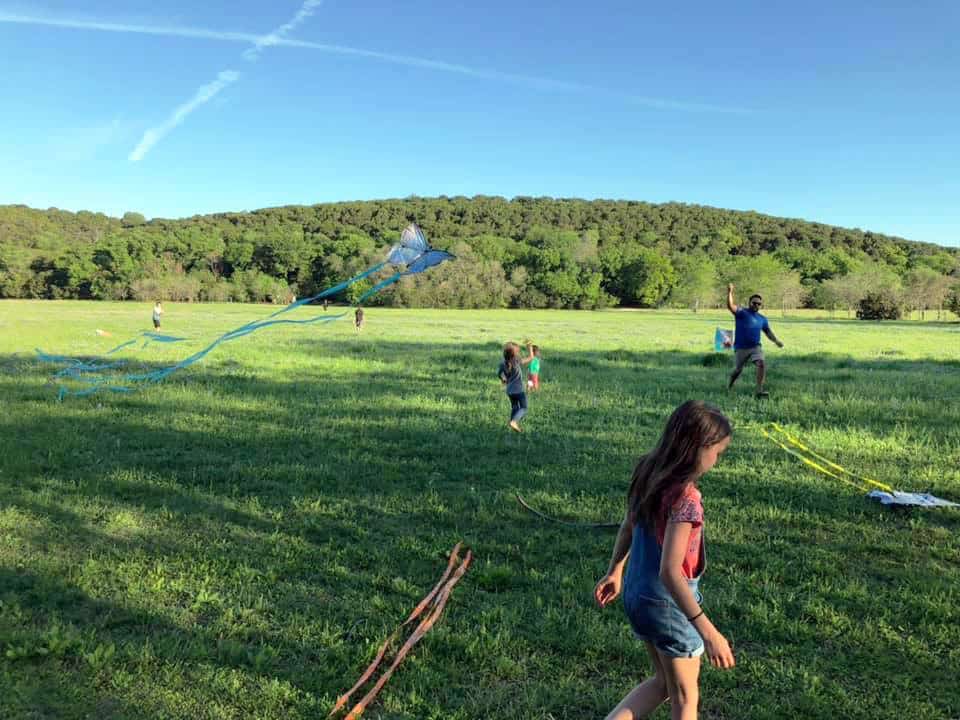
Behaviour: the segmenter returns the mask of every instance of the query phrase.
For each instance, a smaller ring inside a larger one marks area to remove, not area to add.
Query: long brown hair
[[[509,376],[513,375],[519,368],[519,358],[520,354],[519,347],[515,342],[509,342],[504,345],[503,353],[505,373]]]
[[[680,405],[672,414],[656,447],[650,452],[640,458],[633,472],[628,498],[628,510],[634,524],[641,524],[650,530],[657,529],[658,520],[665,506],[674,502],[688,483],[694,481],[698,465],[700,449],[717,443],[733,433],[730,423],[718,408],[702,401],[690,400]]]

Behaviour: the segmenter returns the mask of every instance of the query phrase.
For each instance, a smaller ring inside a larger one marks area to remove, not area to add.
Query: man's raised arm
[[[727,307],[731,313],[736,314],[737,308],[734,302],[734,287],[733,283],[728,283],[727,302]]]

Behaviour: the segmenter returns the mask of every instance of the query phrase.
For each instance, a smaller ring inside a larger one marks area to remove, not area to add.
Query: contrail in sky
[[[594,94],[661,110],[734,114],[746,114],[750,110],[735,107],[635,95],[579,83],[471,67],[442,61],[388,53],[346,46],[298,40],[286,37],[287,26],[302,22],[320,2],[308,0],[292,21],[266,36],[245,33],[176,26],[153,26],[86,20],[38,17],[0,13],[0,23],[14,23],[99,31],[142,34],[235,42],[250,43],[255,46],[245,51],[244,56],[254,60],[262,47],[275,46],[309,49],[344,56],[350,56],[491,80],[507,82],[540,89]]]
[[[245,59],[253,61],[259,57],[264,47],[280,44],[287,34],[293,30],[308,18],[313,15],[314,9],[322,4],[323,0],[305,0],[299,11],[292,19],[269,34],[259,38],[254,43],[254,47],[247,50],[243,54]]]
[[[190,101],[178,107],[167,121],[161,126],[147,130],[140,142],[128,158],[131,162],[139,162],[157,142],[182,123],[190,113],[216,96],[219,92],[240,78],[240,74],[232,70],[219,72],[217,80],[201,87]],[[256,38],[253,42],[253,47],[244,52],[244,57],[250,61],[256,61],[265,47],[277,44],[282,41],[287,33],[294,29],[313,14],[314,8],[320,5],[323,0],[305,0],[297,14],[289,21],[270,33]]]
[[[239,78],[240,74],[234,71],[228,70],[219,73],[216,80],[199,88],[191,100],[177,108],[166,122],[159,126],[146,131],[137,147],[131,152],[128,159],[133,162],[140,161],[155,144],[183,122],[190,113],[216,96],[219,92]]]

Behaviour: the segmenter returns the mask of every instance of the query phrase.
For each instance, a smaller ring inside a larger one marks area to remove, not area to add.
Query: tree
[[[937,271],[940,275],[960,274],[960,257],[947,251],[941,250],[927,255],[920,255],[914,258],[915,266],[925,266]]]
[[[726,225],[698,236],[695,244],[698,252],[703,252],[715,260],[737,252],[744,243],[744,239],[735,227],[731,225]]]
[[[864,320],[895,320],[900,319],[902,312],[898,296],[889,289],[868,292],[866,296],[858,303],[857,318]]]
[[[591,266],[599,264],[599,233],[595,230],[588,230],[581,235],[578,243],[573,250],[573,258],[574,262],[581,266],[587,265]]]
[[[944,307],[952,312],[956,315],[960,316],[960,281],[954,279],[948,290],[944,303]]]
[[[937,282],[941,275],[931,268],[924,266],[919,266],[907,272],[904,281],[904,290],[907,308],[911,311],[915,310],[920,312],[920,318],[925,320],[925,311],[931,307],[938,307],[943,300],[934,296],[938,294]]]
[[[379,261],[404,225],[415,220],[440,250],[466,239],[479,258],[498,262],[506,276],[523,280],[509,284],[520,291],[511,301],[513,305],[590,307],[618,301],[698,305],[704,303],[701,268],[680,258],[708,257],[725,277],[732,273],[741,292],[760,291],[769,305],[792,306],[811,288],[816,303],[838,303],[836,288],[824,283],[841,277],[856,296],[845,305],[852,309],[868,289],[890,285],[896,291],[907,271],[925,267],[945,276],[960,276],[960,249],[910,242],[890,236],[770,216],[676,203],[656,204],[632,201],[483,197],[424,198],[295,206],[147,222],[140,213],[130,212],[120,219],[97,213],[31,209],[24,206],[0,206],[0,236],[6,268],[0,271],[3,295],[48,297],[121,295],[137,280],[147,279],[156,269],[165,278],[158,289],[181,294],[192,292],[192,284],[179,281],[182,274],[201,278],[200,295],[247,297],[249,282],[234,282],[234,274],[253,269],[296,288],[298,295],[319,291]],[[659,290],[639,291],[655,255],[666,257],[679,274],[665,298]],[[108,254],[98,254],[105,240],[111,240]],[[120,263],[123,244],[131,265]],[[795,283],[789,272],[799,273],[802,288]],[[760,258],[772,254],[780,267]],[[229,286],[216,286],[216,280],[229,280]],[[96,264],[89,274],[83,262]],[[70,250],[77,255],[61,264]]]
[[[832,249],[826,252],[811,249],[803,247],[786,247],[775,252],[774,256],[790,268],[798,272],[804,281],[815,281],[819,282],[849,272],[852,265],[852,259],[840,249]]]
[[[223,255],[226,266],[224,274],[231,277],[235,272],[245,270],[249,268],[252,260],[255,246],[254,240],[250,233],[244,233],[241,237],[235,238],[226,243]]]
[[[929,288],[929,308],[937,307],[937,319],[941,320],[944,307],[953,287],[955,281],[954,278],[943,275],[938,275]]]
[[[841,308],[845,309],[849,318],[850,313],[862,297],[860,287],[850,275],[828,279],[818,284],[813,290],[815,306],[834,311]]]
[[[27,256],[16,252],[12,249],[7,249],[0,245],[0,297],[15,298],[24,297],[26,289],[32,278],[32,272],[30,268]]]
[[[466,242],[460,241],[453,246],[452,250],[457,259],[444,263],[436,269],[404,278],[398,283],[395,290],[385,298],[390,304],[413,307],[447,307],[474,308],[507,307],[516,292],[507,279],[499,261],[481,258]]]
[[[679,307],[690,307],[696,313],[701,305],[710,304],[719,297],[716,265],[707,255],[697,254],[675,256],[672,261],[677,273],[678,278],[677,283],[671,291],[669,300],[671,305]]]
[[[776,280],[775,286],[777,291],[771,295],[771,300],[780,306],[783,314],[786,315],[787,309],[796,309],[802,305],[808,293],[801,280],[800,274],[793,271],[784,271]]]
[[[753,294],[761,294],[768,306],[777,306],[779,298],[777,287],[778,280],[789,271],[785,265],[770,255],[761,255],[757,256],[739,256],[730,258],[720,266],[719,274],[722,286],[732,283],[736,286],[738,295],[746,297]]]
[[[636,258],[622,268],[618,277],[618,284],[621,291],[621,297],[628,302],[634,303],[644,307],[657,307],[664,301],[677,282],[677,273],[669,259],[653,250],[642,249]]]

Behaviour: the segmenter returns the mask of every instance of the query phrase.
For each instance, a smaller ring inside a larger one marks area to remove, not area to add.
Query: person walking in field
[[[728,284],[727,307],[734,316],[735,320],[734,348],[735,356],[735,365],[729,379],[728,389],[732,389],[747,362],[753,362],[756,367],[756,397],[766,397],[770,394],[765,389],[766,366],[760,338],[761,331],[781,349],[785,346],[774,334],[766,317],[760,313],[763,298],[758,294],[751,295],[747,309],[737,306],[734,302],[734,284]]]
[[[732,433],[729,421],[715,406],[692,400],[681,404],[671,415],[656,447],[639,459],[632,476],[625,514],[616,539],[608,570],[595,587],[594,597],[602,609],[622,593],[625,612],[636,637],[645,643],[655,674],[632,689],[608,715],[606,720],[635,720],[649,716],[663,703],[669,700],[671,720],[693,720],[697,719],[701,657],[704,653],[715,668],[732,669],[736,662],[729,643],[706,616],[699,584],[706,565],[703,509],[699,484],[729,445]]]
[[[364,312],[362,308],[358,307],[355,311],[355,328],[358,333],[362,330],[365,321],[364,316]]]
[[[513,431],[522,432],[519,422],[527,413],[527,399],[524,387],[522,365],[530,363],[530,358],[522,358],[519,345],[513,342],[507,342],[503,350],[503,358],[498,367],[497,373],[504,387],[511,404],[511,413],[508,425]]]
[[[161,306],[161,302],[159,300],[155,302],[152,314],[152,320],[155,330],[159,330],[161,327],[161,318],[163,311]]]

